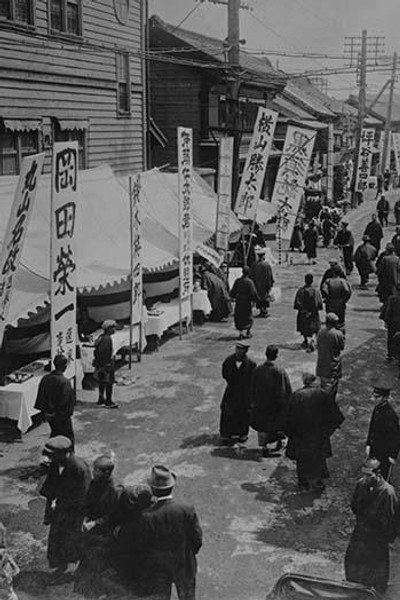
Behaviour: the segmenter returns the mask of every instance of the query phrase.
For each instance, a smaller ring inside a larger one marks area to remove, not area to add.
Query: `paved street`
[[[347,420],[332,439],[334,456],[330,461],[331,480],[323,494],[296,492],[295,465],[282,455],[261,460],[254,431],[242,453],[220,446],[218,440],[219,405],[224,387],[221,377],[221,362],[232,351],[237,335],[231,318],[228,324],[205,324],[180,340],[176,335],[162,345],[159,352],[144,356],[141,363],[119,370],[115,398],[121,405],[120,410],[110,411],[95,407],[96,391],[83,391],[74,419],[77,441],[77,454],[89,460],[111,448],[117,455],[116,480],[128,484],[144,481],[153,462],[163,462],[173,468],[178,476],[176,499],[195,503],[204,531],[204,545],[199,556],[198,597],[204,600],[260,600],[284,571],[294,571],[339,579],[343,578],[343,557],[353,522],[348,503],[363,457],[367,426],[372,408],[370,397],[371,382],[381,373],[395,377],[394,406],[400,397],[396,366],[385,364],[385,331],[379,318],[379,305],[375,292],[375,276],[371,280],[368,291],[356,289],[360,279],[356,271],[352,274],[353,296],[348,307],[346,349],[338,401]],[[37,466],[49,427],[44,424],[25,434],[21,443],[1,444],[0,517],[9,528],[11,547],[22,570],[17,586],[20,598],[69,598],[71,586],[45,588],[47,530],[42,524],[44,501],[37,496]],[[294,388],[300,387],[301,371],[315,368],[316,356],[300,349],[301,339],[295,331],[294,295],[309,268],[305,263],[305,255],[293,254],[293,261],[274,268],[275,279],[282,290],[282,301],[273,306],[271,319],[256,319],[250,354],[257,362],[262,362],[266,343],[276,343],[280,349],[280,362],[287,367]],[[375,203],[371,199],[347,216],[358,244]],[[312,268],[318,283],[330,256],[338,254],[336,249],[318,251],[318,264]],[[396,565],[400,564],[400,549],[394,548],[393,582],[386,597],[395,599],[400,596],[400,581],[395,578]],[[384,235],[389,240],[395,231],[392,223]],[[399,482],[398,466],[393,481]]]

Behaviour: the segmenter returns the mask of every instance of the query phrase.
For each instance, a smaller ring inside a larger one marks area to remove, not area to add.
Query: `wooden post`
[[[132,303],[133,299],[132,293],[133,293],[132,287],[133,277],[133,259],[134,261],[133,252],[133,187],[132,178],[130,175],[129,180],[129,199],[130,221],[130,287],[131,291],[130,296],[130,321],[129,344],[129,370],[132,366],[132,361],[133,327],[133,307]]]

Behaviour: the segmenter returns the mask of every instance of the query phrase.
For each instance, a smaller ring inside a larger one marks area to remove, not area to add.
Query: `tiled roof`
[[[321,93],[307,78],[297,78],[288,81],[283,94],[284,97],[288,97],[290,100],[299,102],[306,110],[310,110],[316,117],[331,119],[335,117],[335,112],[328,107],[328,97]],[[326,103],[324,100],[326,97]]]

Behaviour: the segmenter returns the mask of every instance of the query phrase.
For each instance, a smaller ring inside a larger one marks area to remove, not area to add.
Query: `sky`
[[[344,67],[346,63],[343,59],[345,36],[361,36],[361,30],[366,29],[369,37],[384,37],[383,58],[386,64],[384,72],[369,72],[367,76],[367,94],[376,94],[390,76],[390,69],[393,53],[400,50],[400,0],[243,0],[243,4],[248,4],[251,10],[241,9],[240,14],[240,38],[247,40],[242,49],[252,52],[265,52],[272,64],[291,74],[313,70],[321,77],[321,70]],[[224,40],[227,34],[227,7],[208,0],[201,2],[194,0],[149,0],[149,14],[156,14],[169,23],[177,25],[183,20],[181,27]],[[357,92],[356,77],[355,73],[328,75],[324,73],[323,77],[327,80],[329,94],[338,98],[347,98],[349,94]],[[275,53],[324,53],[338,58],[318,58],[308,59],[279,56]],[[400,89],[397,82],[396,92]]]

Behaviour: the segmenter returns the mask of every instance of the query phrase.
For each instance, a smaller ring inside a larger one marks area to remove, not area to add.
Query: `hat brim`
[[[156,484],[152,481],[151,476],[147,481],[149,486],[154,489],[159,490],[164,490],[169,489],[175,486],[176,482],[176,477],[175,475],[171,473],[171,482],[167,485],[161,486]]]

